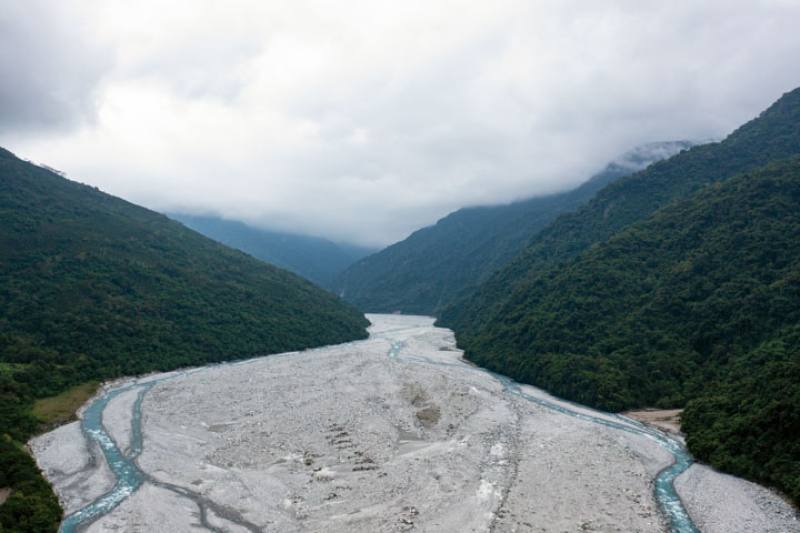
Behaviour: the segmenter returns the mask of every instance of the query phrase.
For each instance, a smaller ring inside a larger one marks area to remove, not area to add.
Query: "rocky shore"
[[[643,532],[667,530],[653,495],[653,478],[673,457],[651,439],[565,415],[509,393],[498,379],[461,361],[451,331],[433,327],[431,318],[372,314],[371,338],[365,341],[211,367],[159,383],[148,392],[143,403],[144,450],[137,462],[150,479],[115,509],[89,526],[89,532],[218,530],[283,532],[502,531],[596,531]],[[695,465],[675,484],[695,523],[704,531],[798,531],[797,517],[776,493]],[[108,487],[110,481],[75,422],[33,440],[35,456],[69,509],[74,509]],[[103,423],[123,450],[129,441],[133,393],[116,397],[104,411]],[[621,418],[563,402],[566,406],[619,422]],[[534,387],[523,387],[526,393],[558,401]]]

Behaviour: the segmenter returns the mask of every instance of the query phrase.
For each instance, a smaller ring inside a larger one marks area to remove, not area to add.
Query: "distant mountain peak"
[[[368,311],[401,311],[410,313],[433,314],[451,303],[467,289],[485,280],[488,276],[508,263],[539,230],[560,215],[576,209],[612,181],[643,169],[652,163],[694,146],[690,141],[651,142],[635,148],[617,158],[601,171],[575,189],[560,193],[530,198],[503,205],[469,207],[452,212],[433,225],[418,230],[407,238],[351,265],[335,280],[334,287],[341,296]]]
[[[323,238],[299,234],[294,234],[257,228],[240,221],[224,219],[214,216],[206,216],[175,213],[168,213],[169,217],[214,240],[242,251],[256,258],[295,273],[323,287],[327,287],[336,276],[351,264],[376,250],[351,245],[335,243]]]
[[[642,170],[654,162],[668,158],[692,147],[697,143],[687,140],[679,140],[675,141],[666,141],[645,143],[630,150],[613,160],[610,164],[626,169],[632,172]]]

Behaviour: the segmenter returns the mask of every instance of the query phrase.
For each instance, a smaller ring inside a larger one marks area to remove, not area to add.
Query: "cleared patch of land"
[[[43,423],[48,426],[59,425],[70,421],[75,420],[77,410],[90,398],[95,394],[99,387],[99,382],[93,381],[74,386],[55,396],[40,399],[35,401],[32,410],[33,415]]]
[[[634,410],[623,412],[622,414],[646,424],[650,425],[666,432],[678,435],[682,435],[681,431],[680,420],[682,409],[644,409],[640,410]]]
[[[0,488],[0,505],[2,505],[8,498],[11,494],[12,493],[12,489],[8,488]]]

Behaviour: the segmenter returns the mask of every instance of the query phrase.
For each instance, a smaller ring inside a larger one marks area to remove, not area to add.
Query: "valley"
[[[396,315],[368,315],[370,337],[366,340],[110,383],[82,412],[82,422],[74,422],[32,440],[31,446],[40,465],[55,488],[68,516],[61,531],[115,531],[617,531],[793,531],[799,526],[794,512],[775,492],[692,463],[680,440],[628,419],[561,401],[540,390],[479,369],[462,360],[451,331],[433,326],[433,318]],[[668,477],[684,471],[673,484]]]
[[[206,2],[103,2],[34,0],[4,3],[0,15],[0,491],[0,533],[165,533],[197,531],[286,533],[529,532],[800,533],[800,70],[800,1],[722,2]]]

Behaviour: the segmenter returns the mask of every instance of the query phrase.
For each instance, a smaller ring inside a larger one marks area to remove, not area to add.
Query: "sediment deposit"
[[[112,511],[89,525],[88,532],[211,530],[285,532],[504,531],[665,531],[667,526],[653,495],[653,478],[672,461],[672,455],[651,438],[576,418],[510,393],[499,379],[462,361],[451,331],[433,327],[431,318],[372,314],[371,338],[364,341],[201,369],[161,381],[148,391],[142,403],[143,451],[136,461],[148,481]],[[679,490],[696,524],[714,523],[715,531],[737,531],[746,518],[749,531],[797,531],[796,515],[773,493],[707,469],[679,477]],[[108,483],[75,423],[36,439],[32,444],[38,460],[71,510]],[[133,393],[116,396],[103,413],[103,423],[123,451],[129,444]],[[562,402],[532,387],[522,387],[525,393],[616,424],[636,424],[623,418]],[[706,496],[725,492],[726,499]]]

